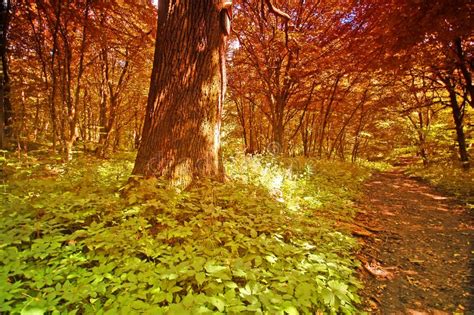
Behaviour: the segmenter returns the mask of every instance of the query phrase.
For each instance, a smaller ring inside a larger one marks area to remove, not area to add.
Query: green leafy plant
[[[50,161],[39,160],[27,165],[12,158],[10,162],[16,171],[8,180],[8,191],[1,196],[0,249],[0,311],[27,314],[51,313],[56,314],[111,314],[128,312],[153,314],[238,313],[244,312],[272,314],[325,313],[356,313],[357,290],[360,286],[353,273],[357,263],[350,254],[356,245],[352,238],[334,229],[332,217],[352,215],[351,201],[361,180],[368,174],[366,170],[342,163],[336,168],[322,162],[242,157],[227,168],[231,179],[225,183],[201,182],[184,191],[168,187],[167,183],[154,179],[142,180],[127,184],[131,163],[126,160],[105,161],[80,159],[70,164],[60,166]]]

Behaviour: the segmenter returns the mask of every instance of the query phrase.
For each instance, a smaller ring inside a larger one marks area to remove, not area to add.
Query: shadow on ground
[[[455,312],[470,314],[474,314],[473,295],[473,260],[474,222],[472,214],[461,204],[452,198],[441,195],[428,185],[407,177],[399,170],[374,175],[365,185],[365,196],[359,204],[361,210],[357,218],[358,224],[365,226],[371,233],[360,238],[362,245],[358,255],[362,263],[360,276],[365,285],[362,295],[365,310],[378,314],[447,314]]]

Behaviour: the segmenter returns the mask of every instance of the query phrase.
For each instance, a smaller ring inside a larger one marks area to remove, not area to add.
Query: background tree
[[[142,82],[149,76],[156,15],[155,7],[149,2],[138,4],[113,1],[99,2],[85,0],[67,3],[60,1],[15,1],[13,8],[12,30],[10,39],[13,43],[11,57],[14,77],[12,81],[13,92],[12,97],[15,113],[14,122],[16,138],[21,148],[27,150],[29,142],[51,143],[53,150],[59,150],[66,160],[71,160],[74,148],[78,149],[77,143],[82,149],[96,151],[99,156],[104,157],[114,149],[134,148],[142,121],[144,104],[147,91]]]
[[[91,152],[104,159],[119,151],[133,151],[140,147],[133,174],[182,178],[183,182],[202,177],[223,178],[220,133],[226,143],[225,155],[242,152],[350,160],[416,155],[425,163],[451,160],[455,153],[467,168],[472,148],[472,72],[473,55],[472,8],[465,0],[448,1],[386,0],[352,2],[331,0],[311,1],[235,1],[232,32],[224,21],[231,15],[220,1],[185,2],[165,1],[160,4],[161,19],[156,37],[157,10],[150,1],[34,1],[16,0],[11,2],[8,56],[9,70],[11,114],[9,129],[18,149],[25,151],[40,145],[59,152],[67,162],[79,150]],[[229,64],[229,91],[225,105],[225,62]],[[173,27],[179,17],[190,22],[184,27]],[[153,67],[154,71],[150,85],[142,84],[149,79]],[[158,49],[153,60],[154,43]]]
[[[473,30],[472,17],[473,11],[470,1],[461,0],[451,1],[418,1],[414,0],[394,1],[382,0],[355,6],[355,18],[366,21],[367,36],[373,38],[371,42],[372,50],[378,51],[380,57],[378,63],[381,66],[397,67],[406,71],[414,67],[421,67],[430,72],[429,77],[434,81],[443,86],[445,90],[444,94],[447,100],[444,104],[452,110],[452,121],[456,131],[456,138],[459,154],[463,167],[469,168],[469,157],[465,126],[466,112],[466,105],[472,104],[472,73],[473,47],[472,42]]]
[[[352,8],[343,2],[327,1],[302,2],[298,1],[289,1],[282,4],[282,10],[291,13],[287,28],[286,20],[279,18],[262,19],[258,2],[243,1],[239,8],[242,14],[237,14],[234,23],[234,46],[230,71],[230,91],[243,132],[247,152],[254,153],[256,141],[260,151],[267,149],[272,152],[278,151],[283,154],[300,154],[301,150],[301,143],[298,137],[304,123],[310,121],[316,124],[322,123],[323,119],[317,121],[308,117],[307,113],[314,118],[319,116],[313,115],[316,102],[320,102],[331,94],[323,86],[330,85],[331,78],[336,77],[337,68],[343,64],[348,68],[349,39],[358,31],[346,21]],[[255,124],[252,117],[262,117],[259,124]]]
[[[9,28],[10,12],[10,0],[2,0],[0,3],[0,53],[1,60],[0,69],[0,149],[6,148],[8,139],[11,134],[12,114],[12,110],[10,100],[10,88],[9,67],[7,53],[7,36]]]

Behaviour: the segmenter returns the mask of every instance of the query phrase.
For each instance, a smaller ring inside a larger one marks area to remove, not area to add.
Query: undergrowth
[[[355,245],[354,239],[334,229],[332,220],[353,215],[351,199],[355,197],[359,184],[368,174],[367,170],[352,165],[291,159],[281,160],[265,157],[238,157],[228,161],[227,170],[230,180],[222,184],[203,182],[185,191],[167,187],[166,183],[153,179],[136,181],[133,186],[126,183],[132,166],[131,158],[103,161],[84,156],[68,164],[59,164],[52,156],[30,156],[19,159],[12,155],[3,159],[2,176],[4,180],[0,203],[0,312],[30,314],[111,314],[124,313],[167,314],[187,314],[254,313],[259,314],[356,313],[358,282],[353,274],[357,263],[351,255]]]

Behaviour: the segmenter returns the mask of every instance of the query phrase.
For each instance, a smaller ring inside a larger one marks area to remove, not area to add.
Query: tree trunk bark
[[[429,163],[428,154],[426,148],[426,140],[425,125],[422,112],[420,110],[418,113],[419,127],[418,131],[417,129],[418,134],[420,153],[420,155],[422,159],[424,167],[425,165],[426,167]]]
[[[218,0],[159,0],[157,39],[155,47],[155,54],[142,139],[132,174],[156,177],[164,177],[172,180],[173,184],[186,185],[195,179],[204,177],[209,178],[224,179],[224,172],[220,150],[220,132],[223,97],[225,93],[225,35],[220,26],[222,2]]]
[[[0,71],[0,150],[7,147],[8,138],[11,136],[12,114],[12,109],[9,96],[10,90],[10,83],[8,70],[7,47],[7,34],[9,22],[9,16],[10,0],[6,1],[0,1],[0,58],[1,56]]]
[[[283,119],[282,115],[278,115],[277,119],[272,126],[272,133],[273,133],[272,137],[273,141],[266,150],[270,152],[271,153],[277,155],[282,155],[286,154],[286,146],[284,134],[284,130]]]
[[[454,45],[457,57],[458,57],[458,67],[461,71],[464,78],[464,86],[470,97],[470,100],[466,97],[469,104],[474,108],[474,87],[472,81],[472,76],[471,72],[466,64],[470,63],[466,59],[465,53],[463,50],[461,37],[460,39],[459,37],[454,40]]]
[[[456,95],[454,91],[452,93],[450,90],[451,107],[452,111],[453,119],[455,123],[456,136],[458,144],[460,157],[461,162],[464,169],[470,169],[469,156],[467,150],[465,136],[463,126],[463,114],[461,109],[457,101]]]
[[[470,165],[469,156],[467,151],[466,140],[464,132],[463,123],[465,105],[464,103],[460,105],[457,98],[455,83],[451,80],[452,73],[445,76],[444,77],[441,73],[437,73],[438,76],[444,84],[449,95],[449,107],[451,107],[453,119],[455,124],[456,138],[458,145],[460,160],[464,169],[469,169]]]
[[[324,113],[323,120],[321,125],[321,129],[319,141],[318,154],[318,158],[322,158],[324,139],[329,122],[329,119],[332,113],[332,106],[335,100],[335,98],[339,83],[342,76],[341,74],[338,74],[332,87],[330,96],[328,102],[328,104]],[[321,114],[322,116],[324,106],[324,102],[323,102],[321,110]]]

